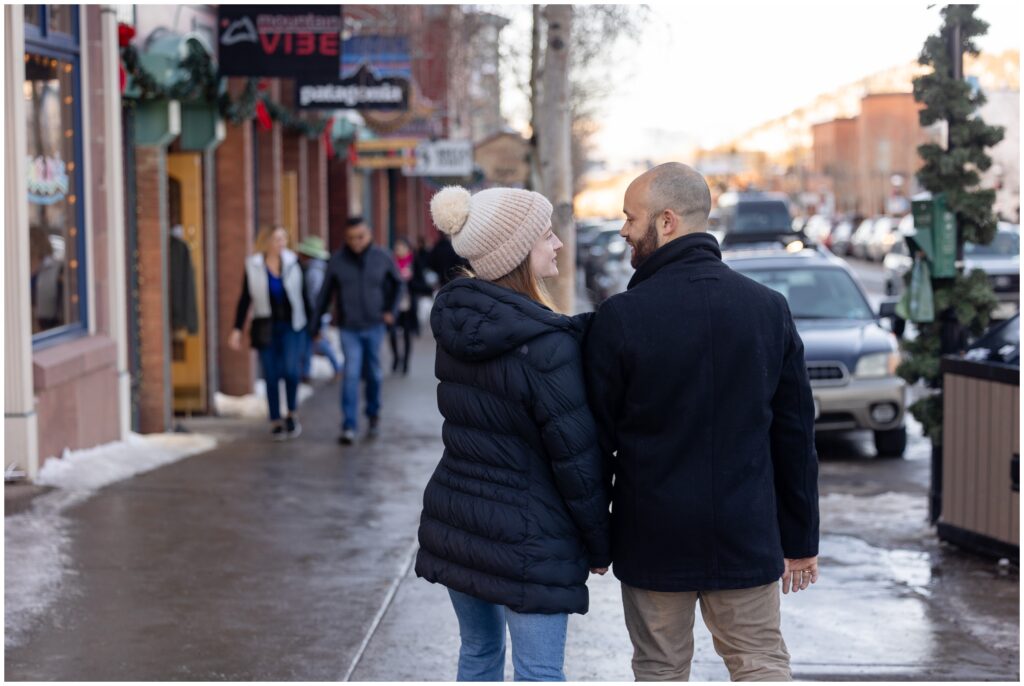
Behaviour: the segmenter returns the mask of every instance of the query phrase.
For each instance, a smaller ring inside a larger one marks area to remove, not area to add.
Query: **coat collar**
[[[657,250],[644,261],[636,271],[628,284],[627,289],[631,289],[652,276],[662,268],[673,263],[682,262],[694,264],[721,260],[721,252],[718,242],[714,236],[706,232],[700,232],[681,237],[663,246]]]

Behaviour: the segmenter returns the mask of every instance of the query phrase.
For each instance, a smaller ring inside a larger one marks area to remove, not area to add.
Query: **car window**
[[[874,315],[857,285],[845,270],[838,268],[806,268],[761,270],[744,268],[740,265],[736,269],[752,279],[781,293],[787,299],[791,311],[795,319],[851,319],[858,320],[873,319]]]
[[[987,245],[979,245],[968,242],[964,244],[964,256],[991,256],[1006,257],[1019,256],[1019,234],[1001,231],[996,233],[995,237],[991,243]]]
[[[735,216],[732,227],[734,231],[752,233],[778,231],[791,231],[792,229],[789,213],[784,203],[775,201],[766,201],[762,202],[744,202],[737,205],[735,209]]]

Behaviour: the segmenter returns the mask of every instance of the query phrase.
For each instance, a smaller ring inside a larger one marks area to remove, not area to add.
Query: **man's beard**
[[[649,223],[646,231],[639,241],[633,245],[633,253],[631,257],[631,264],[635,270],[652,254],[658,249],[658,239],[656,221],[654,217]]]

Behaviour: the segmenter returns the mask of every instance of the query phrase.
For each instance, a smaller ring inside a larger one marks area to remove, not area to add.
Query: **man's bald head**
[[[631,262],[636,268],[664,244],[691,233],[706,231],[711,203],[710,191],[703,177],[691,167],[677,163],[666,163],[647,171],[632,182],[626,191],[623,203],[623,209],[626,219],[620,233],[633,249]]]
[[[711,197],[709,188],[703,176],[691,167],[680,163],[671,162],[659,165],[639,177],[636,181],[644,180],[647,189],[646,204],[649,217],[655,217],[666,210],[670,210],[678,215],[684,228],[684,233],[706,231],[711,207]]]

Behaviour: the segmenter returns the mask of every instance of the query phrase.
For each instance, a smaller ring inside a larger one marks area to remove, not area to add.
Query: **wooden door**
[[[179,222],[183,230],[180,237],[170,236],[170,241],[180,238],[188,248],[191,260],[191,275],[182,269],[177,273],[168,265],[172,297],[175,292],[175,280],[192,279],[194,283],[194,303],[198,324],[197,332],[190,332],[185,328],[170,326],[172,345],[171,373],[174,411],[182,414],[207,413],[206,332],[205,306],[204,245],[202,162],[201,153],[168,153],[167,165],[169,184],[175,191],[170,193],[170,220],[172,229]]]

